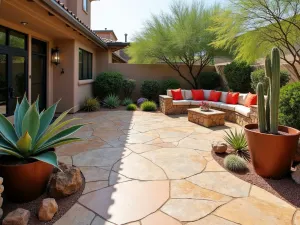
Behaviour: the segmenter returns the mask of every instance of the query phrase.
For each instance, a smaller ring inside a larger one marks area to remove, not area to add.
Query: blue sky
[[[157,14],[162,11],[167,12],[169,9],[169,5],[175,0],[102,0],[98,1],[92,1],[92,22],[91,26],[93,30],[101,30],[105,28],[114,30],[119,40],[120,41],[124,41],[124,34],[127,33],[130,41],[136,32],[139,32],[143,26],[143,24],[146,20],[150,18],[151,14]],[[209,5],[215,2],[219,2],[224,5],[229,0],[204,0],[205,3]],[[188,2],[192,3],[193,0],[185,0]]]

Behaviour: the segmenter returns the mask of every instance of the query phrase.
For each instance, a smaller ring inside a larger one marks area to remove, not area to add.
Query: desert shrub
[[[300,118],[299,114],[300,110],[300,82],[295,82],[297,83],[292,83],[285,86],[281,88],[280,93],[279,114],[279,118],[280,124],[296,128],[296,129],[300,129]]]
[[[155,102],[151,101],[145,101],[145,102],[141,104],[141,110],[144,111],[155,111],[157,110],[157,106]]]
[[[133,100],[131,98],[127,97],[122,101],[122,105],[125,106],[126,106],[133,103]]]
[[[173,78],[172,78],[162,81],[161,86],[161,92],[162,94],[166,94],[168,89],[177,89],[181,87],[180,84],[181,83],[177,80]]]
[[[265,70],[263,69],[258,69],[260,70],[253,71],[251,74],[251,85],[252,89],[256,91],[257,84],[260,82],[263,83],[264,87],[264,93],[267,94],[267,92],[269,85],[269,80],[265,75]],[[290,76],[288,72],[286,71],[280,71],[280,87],[284,86],[289,82],[290,78]]]
[[[159,98],[158,97],[160,89],[160,85],[158,81],[154,80],[147,80],[143,82],[141,88],[141,95],[146,98],[151,100],[155,100]]]
[[[97,98],[87,98],[84,103],[83,108],[84,111],[93,112],[91,111],[96,111],[100,109],[100,104]]]
[[[131,97],[134,90],[136,86],[136,81],[132,79],[125,79],[124,81],[123,79],[123,84],[122,86],[125,98],[126,97]]]
[[[118,96],[113,94],[109,94],[106,98],[105,96],[104,102],[106,107],[111,108],[117,108],[120,104],[120,100]]]
[[[215,72],[202,72],[199,77],[198,79],[198,83],[202,89],[214,90],[215,89],[220,88],[221,84],[221,78],[219,74]]]
[[[146,101],[148,101],[148,99],[144,98],[139,98],[137,101],[137,105],[139,106]]]
[[[225,168],[226,168],[231,171],[235,172],[239,172],[244,171],[247,169],[247,162],[242,158],[237,155],[231,154],[227,156],[226,156],[224,160],[224,164]]]
[[[241,63],[233,62],[225,66],[224,71],[225,76],[228,85],[231,90],[237,92],[246,93],[250,91],[252,91],[251,86],[251,76],[252,68],[244,62]]]
[[[102,72],[104,73],[99,73],[101,74],[97,76],[94,83],[94,90],[95,96],[96,96],[100,99],[109,95],[109,94],[113,94],[117,95],[119,94],[122,87],[123,81],[123,77],[120,73],[116,72]]]
[[[131,104],[127,105],[126,109],[129,111],[133,111],[137,110],[137,106],[134,104]]]
[[[226,130],[225,133],[224,139],[227,143],[227,144],[233,148],[233,153],[239,156],[248,161],[250,160],[250,158],[247,141],[245,135],[243,131],[239,132],[235,129],[235,131],[230,130],[227,132]]]

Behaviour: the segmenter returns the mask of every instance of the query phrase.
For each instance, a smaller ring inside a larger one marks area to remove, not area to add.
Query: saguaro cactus
[[[260,81],[257,86],[258,104],[258,112],[259,128],[260,132],[265,133],[266,131],[266,117],[265,108],[264,91],[263,85]]]
[[[279,105],[280,83],[280,54],[277,48],[272,48],[271,59],[267,55],[265,62],[265,71],[266,75],[269,79],[269,87],[267,101],[266,106],[266,110],[264,103],[264,93],[260,90],[264,88],[259,85],[258,83],[257,90],[258,98],[259,126],[261,132],[269,132],[273,134],[278,134],[278,111]],[[265,119],[261,118],[264,115]],[[262,128],[265,127],[265,129]]]

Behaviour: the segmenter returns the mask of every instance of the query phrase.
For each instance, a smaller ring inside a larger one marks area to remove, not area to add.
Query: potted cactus
[[[265,103],[263,83],[257,84],[258,106],[258,116],[259,124],[249,124],[245,126],[245,132],[252,161],[256,173],[262,177],[280,179],[289,173],[296,151],[299,138],[299,131],[293,128],[279,125],[278,120],[279,99],[280,91],[280,56],[278,48],[272,48],[271,58],[267,55],[265,62],[265,71],[266,75],[269,79],[269,84],[268,95]]]
[[[3,177],[5,183],[6,195],[11,201],[18,202],[25,202],[33,200],[40,196],[44,192],[49,179],[52,173],[54,167],[58,167],[57,157],[54,148],[69,143],[80,141],[80,138],[68,137],[80,129],[84,125],[74,125],[61,131],[62,128],[78,118],[62,121],[69,111],[62,113],[51,125],[58,102],[46,110],[39,113],[38,108],[38,99],[31,107],[25,95],[20,105],[18,101],[14,114],[14,126],[0,113],[0,177]]]

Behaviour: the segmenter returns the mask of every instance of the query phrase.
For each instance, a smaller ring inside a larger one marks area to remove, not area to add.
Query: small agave
[[[53,150],[53,148],[66,144],[81,141],[81,138],[67,138],[80,129],[84,125],[74,125],[61,131],[61,129],[75,120],[80,118],[74,118],[66,121],[62,121],[70,110],[63,113],[51,124],[55,113],[58,102],[50,107],[46,110],[39,113],[38,108],[38,100],[30,106],[30,105],[25,95],[20,105],[18,101],[14,114],[14,126],[0,113],[0,155],[8,155],[13,156],[21,160],[32,159],[38,160],[52,165],[58,168],[57,156]]]

